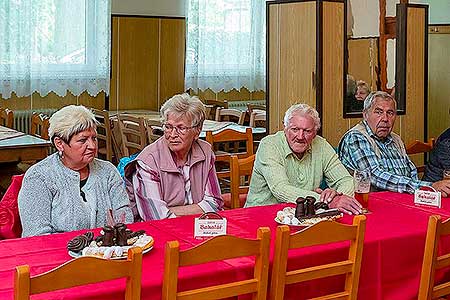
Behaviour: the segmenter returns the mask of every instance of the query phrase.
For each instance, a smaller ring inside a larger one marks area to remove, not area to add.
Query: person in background
[[[366,97],[370,94],[370,90],[366,82],[362,80],[358,80],[356,84],[356,89],[355,98],[363,104]],[[361,107],[361,111],[363,107],[363,105],[362,104]]]
[[[101,227],[107,225],[108,215],[112,215],[118,222],[133,222],[132,209],[121,178],[113,164],[96,158],[98,147],[96,136],[96,121],[93,112],[82,106],[69,105],[54,113],[50,119],[49,135],[52,142],[58,152],[51,155],[29,168],[24,177],[22,187],[19,193],[18,200],[19,212],[23,230],[22,237]]]
[[[312,196],[317,200],[328,203],[331,208],[337,208],[349,214],[358,214],[362,212],[361,205],[353,198],[354,192],[353,179],[339,160],[332,146],[323,138],[316,134],[320,126],[320,119],[316,110],[306,104],[297,104],[290,107],[286,112],[284,118],[284,130],[268,136],[262,139],[258,148],[247,199],[246,207],[286,202],[295,203],[296,199],[300,197]],[[321,191],[319,187],[323,177],[330,188]]]
[[[412,193],[421,186],[433,186],[436,190],[441,191],[444,197],[450,194],[450,181],[438,181],[433,183],[426,181],[419,180],[416,167],[407,155],[403,142],[400,137],[392,131],[396,117],[396,100],[386,92],[377,91],[370,94],[364,101],[363,120],[344,134],[340,142],[338,150],[340,159],[345,166],[352,172],[355,170],[369,170],[371,174],[371,183],[372,187],[378,190],[386,190],[403,193],[402,192]]]
[[[205,118],[205,111],[202,102],[196,97],[192,97],[187,94],[174,96],[163,104],[160,111],[163,122],[164,135],[156,141],[148,146],[130,163],[125,168],[125,180],[131,201],[136,203],[139,216],[135,217],[145,220],[162,219],[185,215],[222,210],[223,203],[214,164],[215,157],[210,144],[198,138]]]
[[[435,146],[430,154],[430,158],[426,166],[424,175],[423,180],[432,182],[436,182],[444,179],[443,176],[444,170],[450,171],[450,128],[449,128],[440,135],[436,142]]]

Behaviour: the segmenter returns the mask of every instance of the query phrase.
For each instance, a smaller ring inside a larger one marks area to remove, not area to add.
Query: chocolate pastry
[[[116,235],[116,244],[119,246],[126,246],[127,244],[127,237],[126,226],[122,223],[117,223],[114,227]]]
[[[90,242],[87,236],[83,234],[75,237],[68,242],[67,247],[68,250],[74,252],[79,252],[83,249],[88,246]]]
[[[298,220],[306,215],[305,199],[302,197],[298,197],[296,201],[297,205],[296,204],[295,216]]]
[[[104,226],[106,227],[103,227],[104,234],[103,237],[103,241],[102,246],[114,246],[115,231],[113,227],[109,226]]]
[[[314,205],[314,206],[316,210],[321,209],[328,210],[329,208],[328,204],[324,202],[316,202]]]
[[[313,197],[309,196],[307,196],[305,200],[305,204],[306,208],[305,211],[305,215],[308,217],[314,216],[315,214],[315,209],[314,205],[315,199]]]
[[[145,231],[144,230],[140,230],[138,231],[134,231],[136,232],[131,231],[127,231],[127,237],[128,239],[139,236],[145,234]]]
[[[92,242],[92,241],[94,237],[94,233],[91,231],[89,231],[84,234],[88,239],[89,243]]]

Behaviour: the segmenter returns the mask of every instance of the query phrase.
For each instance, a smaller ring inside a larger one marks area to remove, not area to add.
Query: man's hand
[[[337,195],[329,205],[330,208],[336,208],[340,210],[340,211],[351,215],[354,214],[361,214],[362,212],[362,207],[360,203],[355,199],[346,195]]]
[[[330,188],[323,190],[319,188],[316,188],[315,191],[316,193],[320,194],[320,196],[319,201],[324,202],[328,204],[329,203],[337,196],[343,195],[342,194],[342,193]]]
[[[448,197],[450,194],[450,180],[442,180],[433,183],[432,186],[434,188],[438,191],[440,191],[443,197]]]

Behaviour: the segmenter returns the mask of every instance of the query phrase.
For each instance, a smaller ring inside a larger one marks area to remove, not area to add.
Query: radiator
[[[228,107],[230,108],[237,109],[243,111],[247,110],[247,103],[254,104],[266,105],[266,101],[264,100],[247,100],[245,101],[228,101]]]
[[[51,116],[55,111],[56,113],[57,109],[37,109],[35,110],[15,110],[14,113],[14,128],[19,131],[26,133],[29,133],[31,128],[31,120],[33,112],[37,112],[47,114],[45,115]]]

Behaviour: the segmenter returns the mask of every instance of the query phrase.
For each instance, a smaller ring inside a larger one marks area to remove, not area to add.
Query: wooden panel
[[[12,93],[10,98],[6,99],[4,99],[0,97],[0,107],[12,109],[10,110],[27,110],[31,109],[31,96],[23,97],[17,97],[15,93]]]
[[[186,24],[184,19],[160,19],[161,32],[160,37],[160,86],[159,102],[156,107],[152,106],[154,109],[158,109],[165,101],[176,94],[184,93],[184,77],[185,55],[185,42],[186,36],[185,32]]]
[[[251,100],[265,100],[266,98],[266,93],[263,91],[255,91],[251,93]]]
[[[348,121],[343,119],[343,88],[344,68],[343,64],[344,52],[344,3],[336,2],[323,2],[323,95],[322,121],[323,125],[322,135],[334,146],[337,146],[342,136],[347,130],[349,125]]]
[[[425,30],[427,30],[426,23],[427,22],[424,8],[408,7],[407,18],[407,25],[406,48],[407,46],[406,63],[407,67],[406,74],[406,114],[400,119],[401,135],[406,145],[417,139],[424,140],[424,122],[425,76],[425,61],[424,57],[425,53]],[[421,156],[419,159],[414,159],[415,163],[422,164],[423,160]]]
[[[378,65],[378,45],[377,38],[366,38],[362,39],[348,39],[348,74],[352,75],[356,80],[364,80],[369,86],[373,90],[377,90],[377,79],[376,68]]]
[[[109,106],[109,110],[118,110],[119,105],[118,100],[118,87],[117,83],[118,73],[117,75],[118,69],[118,55],[117,57],[118,52],[119,42],[118,33],[118,29],[119,17],[112,17],[111,28],[112,32],[111,45],[111,72],[110,91]]]
[[[305,103],[315,106],[316,92],[314,87],[314,83],[316,55],[316,2],[298,2],[290,3],[274,4],[270,6],[269,29],[269,103],[269,131],[272,133],[282,129],[282,119],[286,110],[294,103]]]
[[[236,101],[249,100],[250,98],[250,94],[249,90],[244,87],[239,90],[234,89],[228,92],[224,92],[222,91],[217,94],[217,99],[219,100]]]
[[[449,127],[450,121],[450,68],[450,57],[448,54],[448,49],[450,49],[450,25],[445,26],[430,26],[429,35],[429,82],[428,115],[428,137],[438,137],[443,131]]]
[[[118,38],[119,43],[117,56],[118,58],[118,79],[119,109],[139,109],[158,110],[158,69],[159,57],[158,48],[159,26],[159,20],[155,18],[119,17],[118,24]]]
[[[83,105],[87,107],[94,108],[102,110],[105,109],[105,93],[101,92],[95,97],[90,96],[87,92],[83,92],[78,98],[78,103],[79,105]]]

